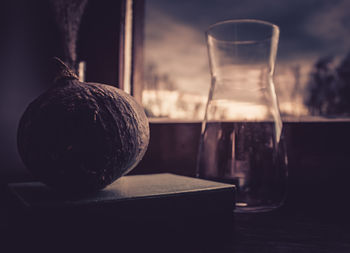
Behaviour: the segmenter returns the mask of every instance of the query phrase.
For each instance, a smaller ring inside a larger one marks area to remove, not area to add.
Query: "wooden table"
[[[226,249],[232,249],[232,252],[298,252],[304,253],[323,252],[350,252],[350,238],[349,221],[343,221],[339,218],[326,217],[322,215],[300,214],[289,213],[288,210],[283,210],[264,214],[240,214],[236,215],[236,223],[234,241],[233,245],[228,245]]]
[[[202,231],[188,233],[186,230],[174,232],[169,227],[162,230],[162,224],[143,228],[143,233],[133,233],[121,242],[119,237],[114,237],[113,231],[100,231],[109,233],[108,243],[100,247],[98,252],[105,252],[107,244],[109,248],[108,252],[211,252],[216,253],[222,252],[243,253],[249,252],[270,253],[278,252],[319,253],[335,253],[350,252],[350,220],[347,216],[347,212],[340,212],[333,207],[318,209],[295,207],[286,202],[286,205],[278,210],[266,213],[252,213],[248,214],[236,213],[232,226],[233,230],[229,232],[209,229]],[[6,232],[11,226],[7,219],[11,213],[11,198],[7,197],[2,186],[1,227]],[[90,250],[90,242],[86,241],[86,245],[74,245],[81,250],[86,246]],[[22,243],[16,237],[7,239],[18,245]],[[62,240],[62,245],[52,245],[52,247],[62,247],[66,243]],[[66,248],[70,249],[70,245],[66,244]],[[207,235],[202,238],[203,233]]]

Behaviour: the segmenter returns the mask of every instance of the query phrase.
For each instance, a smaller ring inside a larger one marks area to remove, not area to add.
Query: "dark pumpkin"
[[[50,88],[31,103],[23,114],[18,127],[18,148],[20,156],[28,169],[40,180],[53,188],[68,192],[86,192],[98,190],[103,188],[134,168],[142,158],[147,148],[149,140],[149,124],[143,109],[132,97],[121,90],[112,86],[95,83],[86,83],[80,82],[75,74],[59,59],[55,57],[53,71],[54,77]]]

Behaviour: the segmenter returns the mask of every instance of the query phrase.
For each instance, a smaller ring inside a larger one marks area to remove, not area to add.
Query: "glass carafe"
[[[282,204],[286,194],[287,172],[287,161],[284,147],[282,125],[273,80],[273,76],[279,36],[279,28],[275,25],[267,22],[255,20],[232,20],[218,23],[210,26],[206,33],[212,81],[204,120],[203,120],[197,167],[197,177],[235,184],[237,189],[236,211],[241,212],[267,211],[276,208]]]

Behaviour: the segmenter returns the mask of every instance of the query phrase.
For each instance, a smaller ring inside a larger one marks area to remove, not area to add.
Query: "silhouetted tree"
[[[300,92],[301,84],[301,66],[298,64],[291,67],[291,70],[295,79],[295,80],[292,92],[290,96],[292,101],[294,101]]]
[[[173,81],[169,76],[167,73],[160,73],[156,64],[152,62],[148,64],[147,63],[145,70],[144,76],[145,80],[145,87],[146,89],[155,90],[171,90],[169,91],[175,90],[175,85]]]
[[[337,76],[338,78],[337,82],[339,91],[339,100],[337,106],[338,112],[345,114],[350,115],[350,51],[349,53],[343,60],[336,69]]]
[[[161,73],[158,68],[158,66],[153,62],[151,62],[146,65],[144,73],[144,89],[153,92],[153,99],[149,100],[147,104],[144,104],[146,115],[150,117],[165,117],[169,116],[167,113],[165,114],[162,113],[164,105],[164,101],[166,100],[161,92],[162,91],[166,90],[170,91],[175,90],[175,85],[174,83],[167,73]],[[159,109],[160,113],[156,115],[154,113],[155,108]]]
[[[332,67],[333,57],[327,57],[319,59],[315,64],[308,83],[308,93],[305,98],[305,103],[308,107],[312,115],[337,116],[345,116],[350,115],[350,52],[336,68]]]

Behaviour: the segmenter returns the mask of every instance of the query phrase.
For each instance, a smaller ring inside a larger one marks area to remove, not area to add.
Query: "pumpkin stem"
[[[64,79],[74,79],[79,80],[78,76],[74,73],[74,71],[69,68],[62,60],[57,57],[53,57],[55,58],[52,58],[52,65],[51,76],[54,83],[57,83],[59,80]]]

